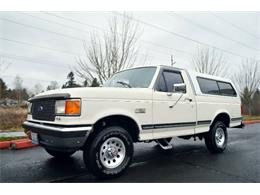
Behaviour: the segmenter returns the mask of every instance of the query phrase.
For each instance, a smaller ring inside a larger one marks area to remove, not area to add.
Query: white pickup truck
[[[171,137],[180,137],[186,139],[198,137],[205,140],[206,146],[211,153],[220,153],[224,151],[227,145],[227,127],[242,127],[241,102],[234,86],[230,80],[209,75],[197,73],[183,69],[166,66],[148,66],[124,70],[113,75],[102,87],[92,88],[76,88],[48,91],[29,99],[28,114],[27,120],[23,125],[26,131],[31,133],[31,137],[33,142],[45,148],[48,153],[57,158],[65,158],[70,156],[78,150],[82,150],[85,164],[94,175],[103,178],[110,178],[118,176],[124,172],[131,162],[133,154],[133,143],[138,142],[156,141],[162,149],[171,149]]]

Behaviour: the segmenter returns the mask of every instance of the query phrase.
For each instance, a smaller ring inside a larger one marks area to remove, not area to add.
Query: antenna
[[[173,60],[173,55],[171,55],[171,66],[172,66],[177,62]]]

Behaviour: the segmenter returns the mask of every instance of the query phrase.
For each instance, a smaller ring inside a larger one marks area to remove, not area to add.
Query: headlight
[[[28,102],[27,107],[27,113],[30,114],[31,114],[32,103],[30,102]]]
[[[55,112],[58,116],[59,114],[62,115],[80,115],[81,111],[81,101],[78,99],[74,99],[69,100],[60,100],[56,101],[55,106]]]

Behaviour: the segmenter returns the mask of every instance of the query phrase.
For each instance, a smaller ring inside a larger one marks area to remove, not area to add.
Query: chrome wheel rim
[[[223,129],[219,127],[219,128],[216,129],[215,137],[216,145],[220,148],[222,148],[224,144],[225,140],[225,134]]]
[[[100,150],[100,159],[103,166],[107,168],[112,169],[118,167],[122,163],[125,158],[126,154],[125,144],[124,143],[120,138],[116,137],[113,137],[109,138],[101,145]]]

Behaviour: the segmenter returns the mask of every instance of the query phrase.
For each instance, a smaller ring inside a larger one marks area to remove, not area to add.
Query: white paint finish
[[[157,69],[150,85],[149,88],[77,88],[48,91],[39,95],[49,95],[59,93],[70,93],[72,98],[81,98],[82,101],[81,116],[77,117],[70,117],[62,116],[56,117],[56,120],[52,122],[48,121],[37,121],[55,124],[63,124],[67,125],[72,124],[94,124],[99,120],[105,117],[115,115],[121,115],[126,116],[134,120],[140,129],[139,140],[148,140],[160,138],[187,135],[191,135],[208,131],[210,124],[193,126],[168,128],[160,128],[142,130],[142,125],[155,124],[180,123],[201,121],[208,120],[213,121],[216,116],[220,113],[226,113],[232,118],[236,118],[241,116],[240,111],[240,101],[239,97],[222,96],[202,94],[199,88],[196,77],[200,76],[208,78],[230,82],[229,80],[184,70],[182,69],[178,69],[167,66],[157,66]],[[181,72],[188,91],[180,98],[181,94],[179,93],[173,93],[167,96],[167,93],[155,91],[154,87],[161,68],[171,69],[180,71]],[[239,125],[241,121],[231,121],[230,127]],[[145,110],[145,113],[135,113],[135,109],[140,109]],[[31,115],[28,115],[28,120],[32,120]],[[172,109],[169,107],[175,105]],[[192,99],[191,103],[188,99]],[[177,102],[176,102],[179,98],[181,99]]]
[[[196,122],[196,106],[192,89],[190,82],[184,70],[178,70],[181,72],[184,82],[186,85],[186,94],[176,93],[160,92],[155,90],[153,94],[153,124],[174,123]],[[154,129],[154,138],[160,138],[165,136],[167,137],[183,135],[190,134],[194,134],[194,127],[179,127],[159,129]],[[189,99],[193,99],[190,103]]]

